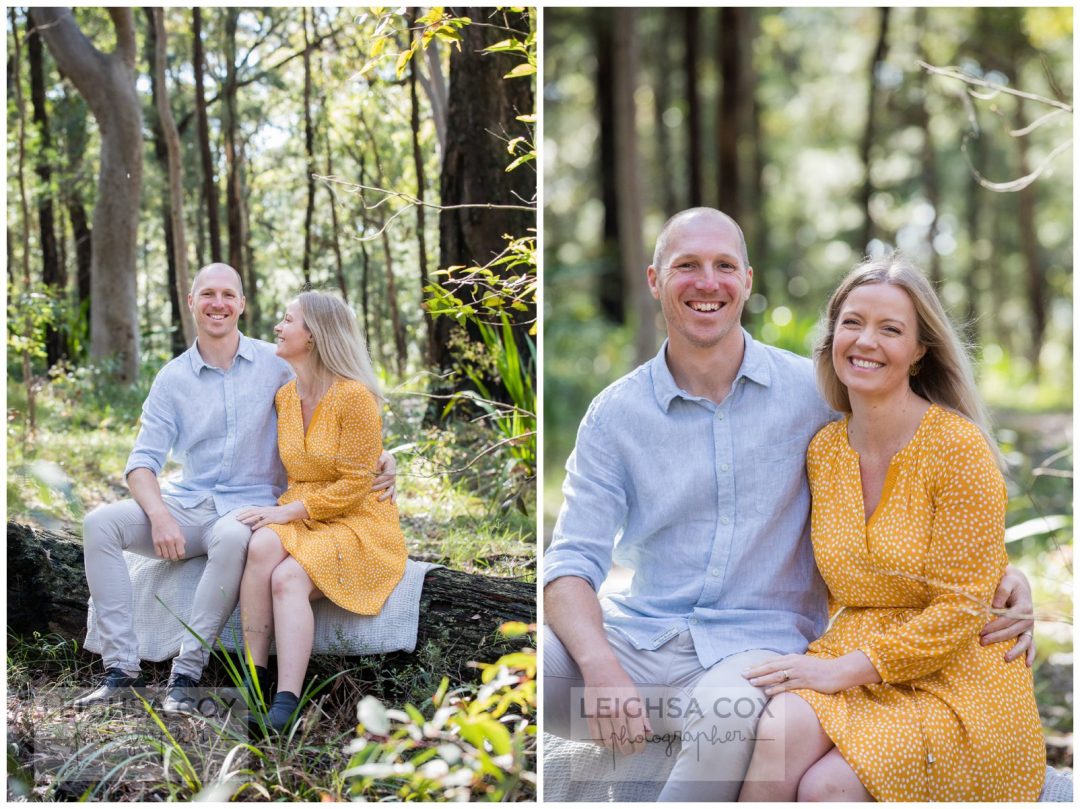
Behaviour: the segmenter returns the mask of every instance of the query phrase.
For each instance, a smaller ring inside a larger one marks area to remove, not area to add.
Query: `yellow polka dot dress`
[[[867,522],[864,512],[858,454],[848,445],[846,420],[823,427],[809,446],[807,460],[812,497],[812,536],[816,561],[830,592],[832,623],[826,633],[809,647],[808,654],[829,659],[862,649],[884,681],[830,695],[803,689],[794,692],[811,704],[822,726],[865,787],[879,801],[1036,801],[1044,780],[1045,750],[1030,671],[1021,657],[1006,664],[1003,657],[1012,642],[981,646],[977,635],[990,616],[987,608],[1005,567],[1004,520],[1007,498],[1004,482],[982,433],[965,418],[931,405],[910,443],[892,458],[879,504]]]
[[[288,488],[278,501],[281,505],[302,500],[310,518],[271,526],[290,555],[296,558],[321,593],[345,609],[363,615],[375,615],[403,576],[407,555],[396,506],[370,490],[382,449],[381,420],[377,399],[359,382],[337,377],[312,414],[306,437],[295,379],[281,388],[276,395],[279,453],[288,477]]]

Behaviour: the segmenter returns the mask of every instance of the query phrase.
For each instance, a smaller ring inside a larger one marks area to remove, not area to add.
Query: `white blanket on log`
[[[349,612],[327,599],[321,599],[313,604],[315,619],[314,652],[343,654],[352,656],[414,650],[417,637],[420,597],[426,573],[439,565],[409,559],[403,577],[377,616],[362,616]],[[176,657],[187,631],[183,625],[189,621],[192,597],[206,562],[206,557],[196,557],[179,563],[125,553],[134,593],[135,630],[141,659],[158,662]],[[238,606],[222,631],[220,638],[226,648],[235,652],[243,648]],[[100,653],[101,645],[92,598],[88,612],[88,631],[84,646],[91,652]]]

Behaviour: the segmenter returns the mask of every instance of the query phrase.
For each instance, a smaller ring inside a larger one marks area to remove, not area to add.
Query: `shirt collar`
[[[238,358],[242,358],[250,362],[254,361],[255,355],[254,341],[240,333],[240,337],[237,350],[234,359]],[[198,349],[198,336],[195,341],[187,351],[193,372],[197,375],[201,372],[202,368],[208,368],[212,367],[206,363]]]
[[[744,356],[736,377],[736,382],[743,377],[768,388],[771,383],[770,365],[765,347],[753,339],[747,330],[742,329],[744,340]],[[689,397],[677,384],[666,361],[667,340],[666,338],[658,353],[651,362],[654,394],[659,405],[664,412],[668,411],[671,401],[678,396]]]

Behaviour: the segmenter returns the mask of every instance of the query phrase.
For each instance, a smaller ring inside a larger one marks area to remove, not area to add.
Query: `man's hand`
[[[373,483],[372,490],[382,492],[378,498],[381,501],[389,499],[391,503],[396,503],[396,463],[394,457],[384,449],[379,458],[376,467],[376,476]]]
[[[1033,665],[1036,649],[1033,637],[1034,621],[1034,609],[1031,587],[1023,572],[1009,564],[991,601],[995,611],[1004,610],[1003,614],[988,622],[981,632],[981,643],[985,645],[1017,638],[1016,644],[1003,656],[1007,663],[1024,654],[1028,668]]]
[[[588,724],[590,739],[608,748],[626,755],[644,752],[646,738],[652,735],[652,730],[647,718],[644,703],[635,685],[619,664],[615,664],[586,678],[583,705]]]
[[[267,525],[276,524],[285,524],[298,519],[306,519],[308,515],[306,509],[301,502],[297,501],[286,505],[261,507],[250,507],[236,512],[235,517],[238,521],[246,525],[254,531]]]
[[[151,520],[151,527],[152,539],[155,549],[160,557],[172,561],[178,561],[184,558],[185,540],[178,523],[166,510],[160,517]]]

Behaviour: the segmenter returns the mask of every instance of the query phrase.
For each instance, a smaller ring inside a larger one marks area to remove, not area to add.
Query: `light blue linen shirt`
[[[744,331],[745,353],[732,390],[720,405],[679,389],[666,363],[667,341],[654,358],[611,385],[595,398],[580,426],[563,488],[564,501],[544,563],[544,585],[562,576],[579,576],[598,589],[615,561],[634,571],[629,591],[602,599],[606,625],[624,635],[637,649],[655,650],[685,629],[690,631],[701,666],[708,668],[724,658],[749,649],[767,649],[782,653],[802,653],[827,625],[826,589],[816,568],[809,533],[810,498],[805,469],[805,453],[810,440],[821,427],[836,417],[818,395],[810,360],[756,342]]]
[[[159,475],[171,451],[183,466],[181,480],[164,485],[161,491],[185,506],[193,506],[212,496],[217,512],[222,515],[242,506],[274,505],[287,480],[277,450],[277,418],[273,400],[278,389],[294,376],[287,362],[276,356],[274,345],[241,335],[236,355],[228,371],[206,364],[196,344],[161,368],[143,405],[140,430],[124,471],[125,476],[135,468],[146,468]]]

